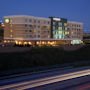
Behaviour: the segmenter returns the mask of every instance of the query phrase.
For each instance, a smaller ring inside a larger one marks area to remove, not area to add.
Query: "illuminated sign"
[[[59,18],[53,18],[53,20],[58,21],[62,20]]]
[[[5,22],[8,23],[9,23],[9,19],[5,19]]]

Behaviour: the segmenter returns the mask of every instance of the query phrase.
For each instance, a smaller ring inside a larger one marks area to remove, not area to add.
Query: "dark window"
[[[32,38],[32,35],[28,36],[31,38]]]
[[[32,30],[29,30],[29,32],[32,32]]]
[[[27,30],[24,31],[27,32]]]
[[[34,35],[34,38],[36,38],[36,35]]]
[[[30,28],[32,25],[29,25]]]
[[[36,23],[36,20],[34,20],[34,23]]]
[[[38,22],[39,23],[40,23],[39,19]]]
[[[30,22],[32,22],[31,18],[29,21]]]
[[[50,24],[49,20],[48,23],[49,24]]]
[[[46,21],[44,21],[44,24],[46,24]]]
[[[40,38],[40,35],[38,35],[38,38]]]
[[[25,22],[27,22],[27,19],[25,19]]]
[[[34,25],[34,28],[36,28],[36,25]]]
[[[25,27],[27,27],[27,24],[25,24]]]

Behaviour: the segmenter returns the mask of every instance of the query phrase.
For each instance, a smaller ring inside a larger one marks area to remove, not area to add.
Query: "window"
[[[31,18],[29,21],[30,22],[32,22]]]
[[[44,21],[44,24],[46,24],[46,21]]]
[[[30,29],[32,25],[29,25]]]
[[[49,20],[48,23],[49,24],[50,24]]]
[[[29,30],[29,32],[32,32],[32,30]]]
[[[26,38],[28,38],[28,35],[26,35]]]
[[[46,31],[43,32],[46,33]]]
[[[32,38],[32,35],[29,35],[30,38]]]
[[[25,19],[25,22],[27,22],[27,19]]]
[[[40,38],[40,35],[38,35],[38,38]]]
[[[27,24],[25,24],[25,27],[27,27]]]
[[[37,27],[40,28],[40,26]]]
[[[49,34],[49,31],[48,32]]]
[[[27,30],[24,31],[27,32]]]
[[[34,25],[34,28],[36,28],[36,25]]]
[[[39,19],[38,22],[39,23],[40,23]]]
[[[36,38],[36,35],[34,35],[34,38]]]
[[[34,23],[36,23],[36,20],[34,20]]]

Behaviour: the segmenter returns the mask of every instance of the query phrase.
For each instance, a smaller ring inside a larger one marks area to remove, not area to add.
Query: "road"
[[[62,88],[60,89],[67,87],[82,83],[82,82],[86,82],[86,81],[90,80],[90,67],[87,67],[83,68],[79,68],[71,69],[67,69],[59,71],[60,70],[56,71],[48,72],[41,74],[43,73],[36,75],[24,76],[22,77],[4,80],[0,81],[0,90],[8,90],[6,89],[11,90],[24,90],[26,89],[29,90],[27,89],[31,90],[35,90],[35,88],[37,88],[36,90],[45,90],[43,89],[48,90],[52,89],[50,90],[52,90],[56,88]],[[59,83],[58,85],[55,83]],[[53,87],[52,85],[53,83]],[[50,86],[51,84],[51,88]]]

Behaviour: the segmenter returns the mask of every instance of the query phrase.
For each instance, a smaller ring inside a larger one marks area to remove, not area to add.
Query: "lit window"
[[[10,30],[10,32],[13,32],[13,30]]]
[[[67,26],[67,23],[64,23],[64,26]]]
[[[9,36],[12,38],[12,35]]]
[[[36,30],[33,31],[36,32]]]

